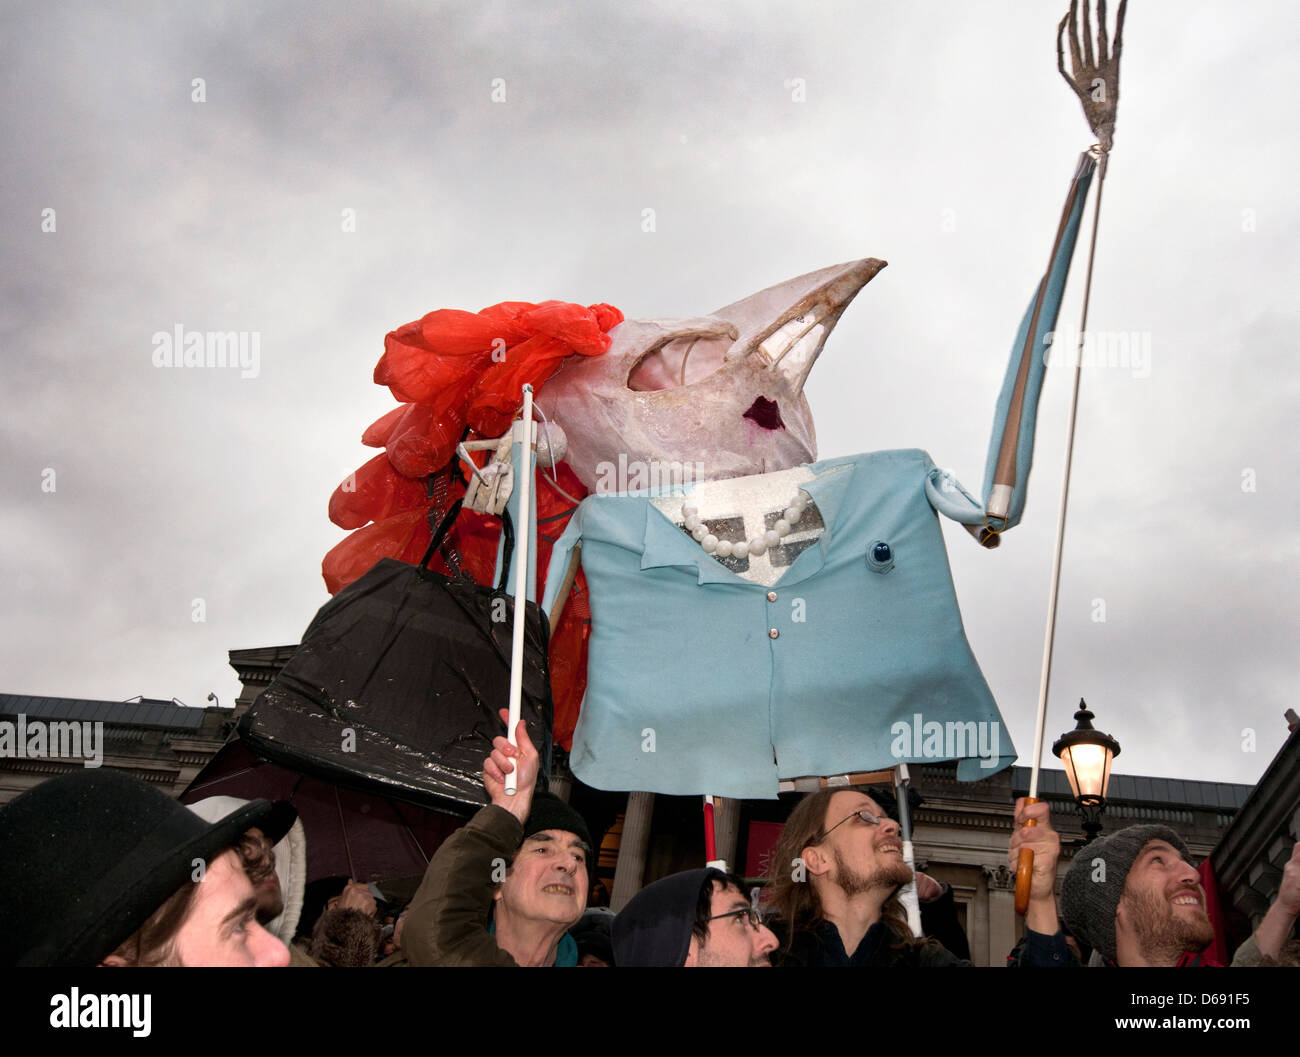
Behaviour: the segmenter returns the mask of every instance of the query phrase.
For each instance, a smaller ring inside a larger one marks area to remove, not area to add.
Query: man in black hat
[[[260,799],[211,824],[141,780],[110,770],[81,770],[42,783],[0,808],[0,906],[22,910],[0,930],[0,964],[87,967],[99,965],[179,965],[284,966],[289,956],[285,946],[256,922],[257,899],[234,846],[246,829],[266,823],[272,807]]]
[[[686,871],[658,880],[639,891],[615,917],[612,932],[616,967],[771,967],[770,954],[779,945],[776,937],[760,920],[747,895],[742,881],[736,876],[707,868]]]
[[[577,945],[567,931],[581,916],[586,905],[591,839],[585,822],[570,806],[551,794],[534,792],[541,762],[522,721],[517,728],[517,748],[499,735],[484,765],[484,785],[491,802],[439,847],[409,908],[403,940],[411,965],[532,966],[576,966]],[[517,769],[517,793],[505,793],[506,774]]]

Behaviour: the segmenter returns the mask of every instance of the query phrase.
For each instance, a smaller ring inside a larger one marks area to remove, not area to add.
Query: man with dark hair
[[[740,878],[715,869],[697,869],[675,874],[650,884],[637,893],[614,919],[613,940],[616,967],[750,967],[771,966],[770,954],[777,946],[776,936],[759,920]]]
[[[491,802],[439,847],[409,908],[403,940],[411,965],[532,966],[576,966],[577,945],[567,931],[581,916],[586,905],[591,841],[584,819],[555,795],[534,793],[541,762],[522,721],[517,728],[517,747],[498,735],[484,766],[484,785]],[[517,793],[505,793],[506,775],[517,768]]]
[[[378,904],[366,884],[348,879],[341,892],[327,900],[325,910],[313,928],[308,950],[310,956],[318,965],[338,967],[370,967],[375,961],[380,950],[381,928],[376,918]]]
[[[957,957],[933,939],[912,937],[896,892],[912,879],[912,870],[903,859],[899,826],[873,798],[858,790],[823,790],[809,795],[795,807],[773,854],[769,889],[785,936],[776,957],[779,965],[820,967],[883,966],[929,967],[968,966],[973,963]],[[1035,850],[1035,861],[1022,965],[1072,965],[1057,919],[1054,896],[1055,869],[1060,839],[1050,827],[1046,804],[1017,804],[1017,823],[1032,817],[1040,823],[1035,827],[1015,831],[1009,855],[1014,858],[1022,845]]]
[[[614,912],[607,907],[588,907],[579,921],[570,931],[578,947],[578,967],[611,967],[615,964],[614,960],[611,935]]]
[[[256,922],[257,898],[234,846],[246,829],[266,823],[272,806],[258,799],[214,823],[206,822],[156,788],[128,775],[106,769],[79,771],[43,782],[0,809],[0,905],[16,910],[0,933],[0,964],[87,967],[99,965],[244,966],[285,966],[290,958],[284,945]]]
[[[236,846],[258,900],[258,922],[287,944],[292,942],[304,901],[306,862],[305,836],[295,808],[286,801],[273,802],[270,815],[261,826],[250,827],[241,837]],[[189,809],[207,821],[214,822],[247,805],[249,801],[231,796],[214,796],[188,803]]]

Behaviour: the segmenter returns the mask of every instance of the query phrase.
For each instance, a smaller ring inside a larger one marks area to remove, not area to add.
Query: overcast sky
[[[359,434],[395,401],[370,380],[386,332],[437,307],[476,309],[503,300],[609,301],[632,319],[700,315],[771,284],[837,262],[873,255],[891,262],[843,316],[808,384],[823,457],[918,446],[979,491],[994,404],[1017,323],[1045,261],[1076,155],[1093,141],[1076,99],[1055,70],[1055,25],[1066,3],[872,3],[418,3],[7,4],[0,18],[4,412],[0,488],[1,690],[35,695],[232,701],[239,690],[227,650],[296,642],[325,596],[319,561],[343,535],[325,516],[330,491],[369,456]],[[1117,132],[1103,209],[1090,323],[1100,331],[1135,333],[1150,362],[1084,371],[1047,742],[1066,729],[1081,695],[1123,746],[1117,772],[1253,783],[1285,737],[1297,641],[1297,297],[1297,22],[1288,3],[1135,0],[1128,13]],[[990,553],[951,523],[945,531],[968,635],[1026,764],[1031,748],[1070,376],[1049,371],[1025,522]],[[177,328],[258,334],[259,371],[155,368],[153,334]],[[1084,255],[1079,253],[1061,320],[1077,327]]]

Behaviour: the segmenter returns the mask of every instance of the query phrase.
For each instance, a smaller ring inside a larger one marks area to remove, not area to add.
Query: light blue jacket
[[[924,452],[906,449],[822,461],[810,467],[819,477],[805,485],[827,527],[771,588],[747,581],[729,570],[642,496],[594,496],[582,503],[554,550],[543,608],[552,605],[571,549],[580,537],[592,613],[587,690],[569,760],[575,775],[595,788],[774,799],[780,778],[886,768],[902,762],[962,757],[960,777],[978,779],[1014,762],[1015,751],[964,635],[937,516],[926,495],[934,464]],[[938,753],[926,752],[926,723],[943,724]],[[980,727],[949,731],[949,722],[983,724],[985,760],[980,761]]]

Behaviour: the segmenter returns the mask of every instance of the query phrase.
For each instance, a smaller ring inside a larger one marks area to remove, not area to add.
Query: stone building
[[[176,701],[137,698],[126,701],[112,701],[0,694],[0,805],[41,781],[96,762],[128,773],[161,787],[167,793],[177,797],[223,744],[232,728],[233,710],[219,707],[193,708]]]

